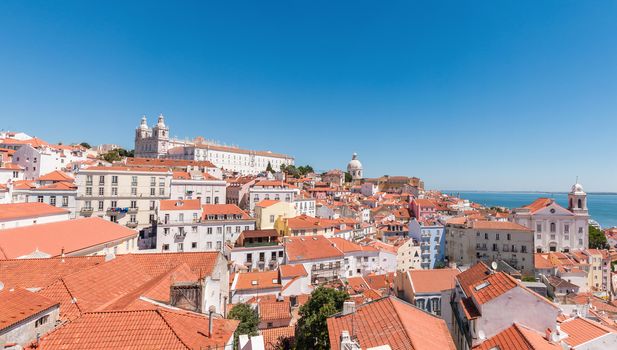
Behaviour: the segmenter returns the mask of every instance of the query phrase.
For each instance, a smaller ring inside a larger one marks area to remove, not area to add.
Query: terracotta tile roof
[[[444,268],[444,269],[414,270],[409,270],[408,273],[411,279],[411,283],[415,293],[438,293],[442,291],[454,288],[455,284],[456,278],[461,272],[457,269]]]
[[[85,257],[47,258],[43,259],[20,259],[0,260],[0,279],[4,284],[6,288],[42,288],[49,285],[61,277],[67,275],[89,268],[104,262],[104,256],[87,256]]]
[[[0,291],[0,331],[1,331],[26,319],[34,315],[59,305],[59,303],[51,300],[41,295],[19,288],[6,288]]]
[[[159,200],[159,206],[161,211],[182,210],[201,210],[201,203],[199,199],[181,200],[175,200],[169,199],[171,200]]]
[[[311,217],[306,215],[302,215],[294,217],[284,219],[286,222],[288,227],[293,230],[308,229],[306,230],[315,229],[321,229],[339,227],[340,223],[335,220]]]
[[[287,338],[293,339],[295,336],[295,326],[289,326],[287,327],[282,327],[260,330],[261,334],[264,338],[265,350],[276,350],[279,348],[278,346],[281,340]]]
[[[355,277],[347,277],[346,279],[348,292],[352,295],[361,294],[366,291],[370,289],[370,287],[363,277],[361,276],[357,276]]]
[[[550,205],[554,202],[554,200],[549,198],[539,198],[530,204],[526,206],[523,207],[529,209],[532,214],[538,211],[539,210],[549,206]]]
[[[539,253],[535,253],[534,256],[534,265],[536,269],[549,269],[554,268],[554,266],[543,254]]]
[[[91,349],[200,349],[219,347],[223,347],[232,336],[239,322],[235,320],[214,319],[212,337],[208,333],[208,317],[194,313],[159,308],[154,310],[119,311],[99,312],[86,313],[81,317],[57,329],[41,339],[41,349],[48,349],[84,348]]]
[[[501,350],[560,350],[563,348],[557,344],[551,343],[542,336],[544,335],[516,323],[502,331],[496,335],[486,340],[479,345],[473,347],[473,350],[493,350],[497,348]]]
[[[418,206],[425,207],[435,207],[435,203],[432,200],[428,199],[415,199],[413,200]]]
[[[125,159],[127,165],[142,166],[148,166],[171,167],[185,167],[190,166],[194,167],[217,168],[212,162],[208,161],[179,160],[171,159],[149,158],[133,158],[129,157]]]
[[[482,262],[479,263],[460,273],[456,278],[458,282],[463,290],[466,296],[471,296],[471,286],[480,281],[490,274],[491,270]]]
[[[12,259],[31,254],[37,251],[58,257],[63,252],[68,255],[84,249],[124,239],[128,239],[137,235],[136,231],[100,218],[85,218],[35,225],[10,229],[0,230],[0,259]]]
[[[42,186],[34,188],[32,188],[32,190],[39,191],[76,191],[78,187],[74,184],[75,183],[62,181],[63,182],[57,182]]]
[[[512,277],[505,273],[501,272],[497,272],[487,276],[482,280],[475,283],[470,286],[471,294],[475,301],[481,304],[488,302],[501,295],[518,286],[517,282]]]
[[[263,301],[258,303],[258,307],[260,320],[264,321],[283,320],[287,319],[291,319],[291,307],[289,301]]]
[[[265,289],[280,289],[282,286],[278,275],[278,271],[274,270],[272,271],[254,272],[250,272],[240,273],[236,274],[236,282],[234,286],[234,290],[242,290]]]
[[[345,256],[338,248],[334,247],[330,241],[325,237],[321,235],[315,235],[317,236],[295,237],[288,237],[286,242],[284,244],[287,257],[289,262],[302,261],[320,259],[341,259]]]
[[[389,289],[394,280],[394,273],[379,274],[372,273],[365,276],[363,277],[371,288],[376,290]]]
[[[251,219],[249,215],[235,204],[206,204],[202,205],[203,211],[202,220],[207,220],[207,215],[236,215],[234,214],[242,215],[242,219]]]
[[[340,237],[330,237],[332,238],[328,238],[330,242],[334,244],[336,248],[340,250],[344,253],[363,251],[365,247],[361,246],[360,245]]]
[[[275,204],[280,203],[280,201],[278,200],[263,200],[254,205],[262,208],[266,208]]]
[[[394,297],[387,297],[358,306],[356,312],[346,315],[338,314],[327,319],[330,342],[330,348],[334,350],[340,350],[340,335],[343,330],[347,330],[352,337],[356,337],[362,348],[374,347],[387,344],[394,350],[411,350],[456,349],[451,336],[444,321]]]
[[[295,265],[291,264],[287,265],[288,264],[284,265],[280,265],[279,267],[281,278],[291,278],[301,276],[308,276],[308,274],[305,268],[304,269],[304,265],[300,264]]]
[[[579,345],[587,342],[609,333],[617,333],[617,331],[611,329],[598,323],[588,319],[579,317],[577,317],[565,321],[561,323],[561,330],[562,330],[569,335],[563,341],[572,347],[576,347]]]
[[[23,166],[22,168],[20,165],[13,163],[3,163],[0,165],[0,169],[15,170],[23,170]]]
[[[479,221],[473,221],[472,226],[473,229],[498,230],[519,231],[532,232],[532,230],[526,227],[513,222],[495,221],[477,220]]]
[[[258,187],[289,187],[292,186],[280,180],[261,180],[253,185],[253,186]]]
[[[0,221],[9,221],[23,219],[65,214],[69,214],[69,210],[49,205],[49,204],[37,202],[32,202],[28,203],[0,204]]]
[[[36,180],[41,181],[52,181],[57,182],[62,181],[73,182],[74,178],[65,173],[61,171],[56,170],[41,176]]]
[[[200,277],[211,276],[217,263],[222,256],[219,252],[185,252],[183,253],[159,253],[137,254],[119,255],[118,258],[131,257],[135,264],[136,264],[147,273],[152,276],[157,276],[173,267],[177,266],[184,263],[188,265],[193,273]]]

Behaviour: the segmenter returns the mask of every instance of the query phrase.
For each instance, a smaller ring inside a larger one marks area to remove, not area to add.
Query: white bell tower
[[[572,187],[571,191],[568,195],[568,209],[575,214],[580,215],[588,215],[587,202],[587,195],[584,191],[582,185],[578,183],[578,177],[576,183]]]

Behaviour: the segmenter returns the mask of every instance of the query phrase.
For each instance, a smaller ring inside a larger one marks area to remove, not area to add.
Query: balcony
[[[93,213],[93,208],[82,208],[80,211],[80,215],[86,217],[88,217],[92,215]]]
[[[130,222],[126,223],[126,226],[129,228],[133,228],[133,229],[137,227],[138,225],[138,223],[136,222]]]
[[[185,238],[186,236],[186,232],[179,232],[174,235],[175,239],[180,240]]]
[[[128,208],[128,213],[131,214],[137,214],[139,209],[137,208]]]
[[[487,251],[487,247],[485,246],[478,246],[477,245],[476,250],[483,251]]]

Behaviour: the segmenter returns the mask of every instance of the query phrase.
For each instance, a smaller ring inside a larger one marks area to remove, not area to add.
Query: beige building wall
[[[266,207],[255,206],[255,214],[257,229],[263,230],[266,229],[274,229],[276,220],[280,217],[283,218],[290,218],[296,216],[296,212],[295,208],[294,203],[283,202],[279,202]]]
[[[421,251],[420,246],[414,243],[413,239],[408,239],[405,243],[400,246],[397,251],[397,271],[406,271],[412,269],[421,269]]]

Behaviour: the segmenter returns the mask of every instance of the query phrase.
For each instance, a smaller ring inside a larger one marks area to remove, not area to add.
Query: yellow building
[[[276,229],[280,236],[300,236],[323,235],[329,237],[333,235],[336,230],[339,230],[346,225],[340,222],[341,221],[327,219],[310,217],[305,215],[301,215],[296,217],[286,218],[280,217],[275,220],[274,228]]]
[[[286,202],[275,200],[263,200],[255,205],[256,228],[260,230],[271,229],[275,228],[275,223],[278,218],[288,218],[296,216],[296,211],[293,203]]]

